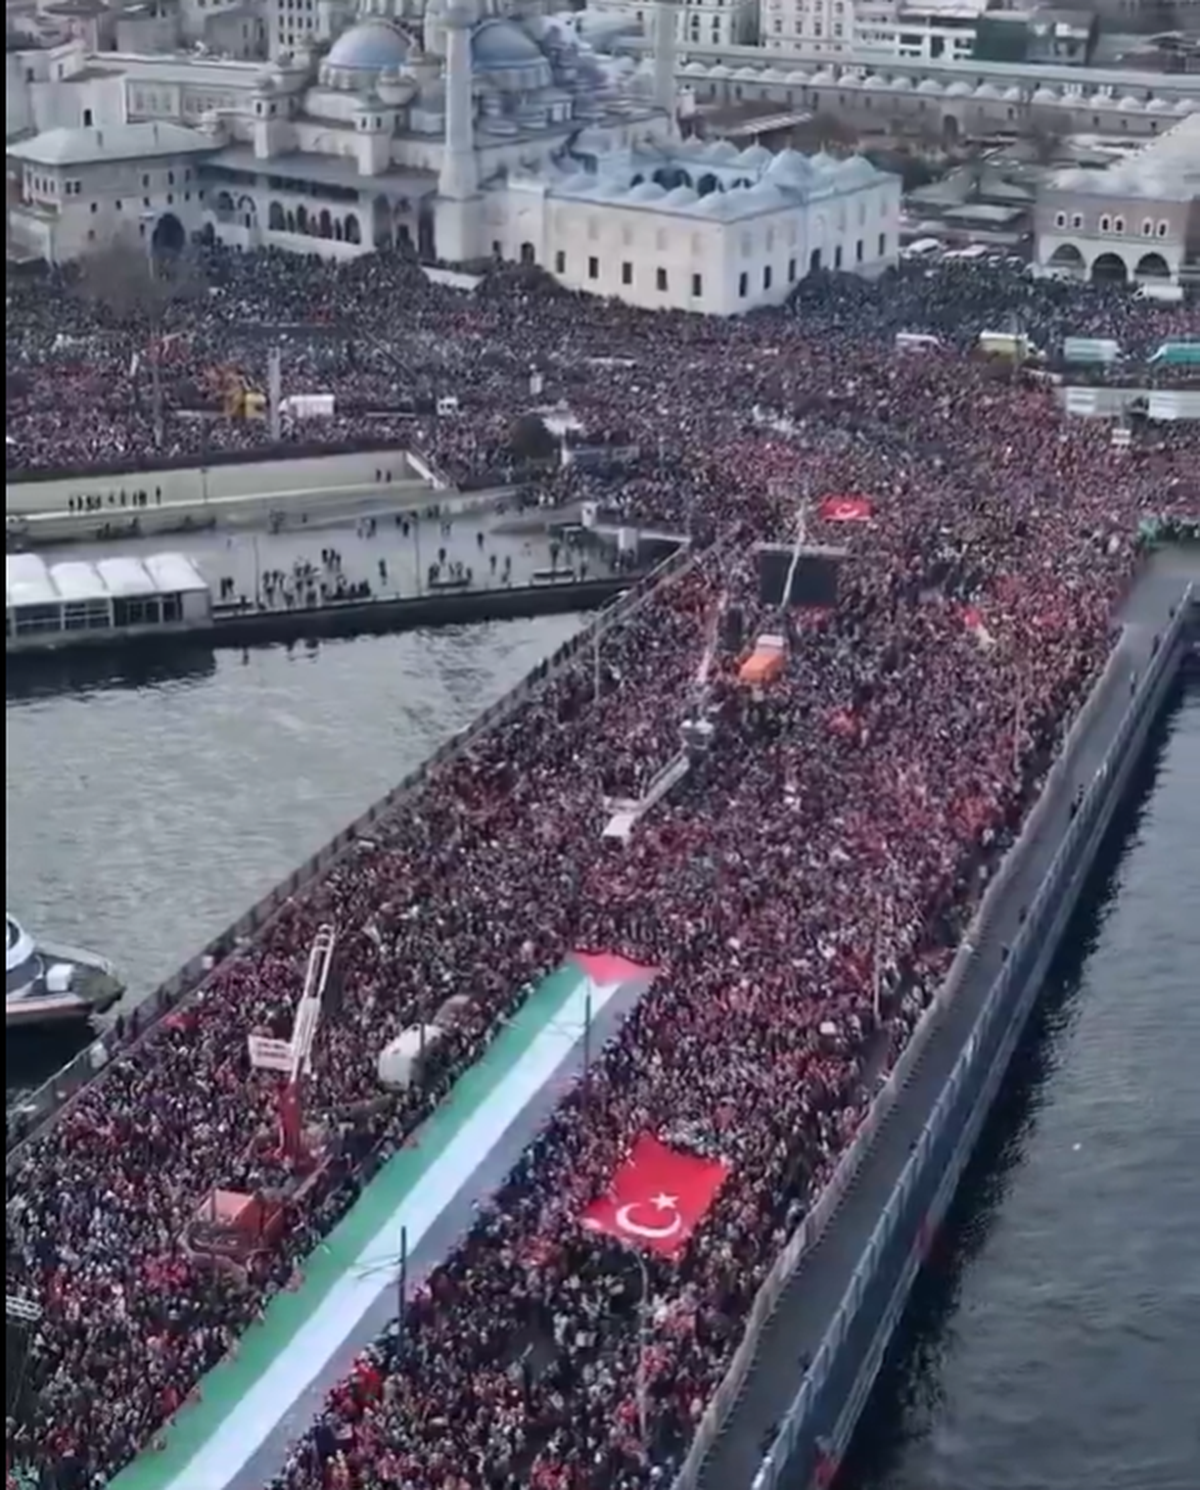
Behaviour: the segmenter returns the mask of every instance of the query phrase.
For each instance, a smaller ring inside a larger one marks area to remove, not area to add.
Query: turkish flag
[[[648,1134],[637,1139],[628,1158],[614,1174],[608,1194],[592,1203],[583,1214],[582,1223],[587,1229],[603,1233],[625,1243],[668,1257],[679,1255],[712,1204],[730,1169],[725,1163],[670,1149]]]
[[[821,519],[827,522],[859,522],[868,521],[872,518],[874,510],[872,502],[867,497],[857,496],[828,495],[819,504],[818,512]]]

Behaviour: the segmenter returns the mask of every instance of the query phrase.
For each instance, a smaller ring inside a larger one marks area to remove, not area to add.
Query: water
[[[953,1220],[916,1292],[895,1352],[876,1388],[840,1484],[854,1490],[1190,1490],[1200,1484],[1200,1187],[1196,1180],[1200,1139],[1200,989],[1194,972],[1200,957],[1200,689],[1191,689],[1166,728],[1146,796],[1129,816],[1129,833],[1075,927],[1007,1092],[955,1207]]]
[[[118,962],[134,997],[151,989],[377,799],[578,630],[585,618],[566,616],[295,647],[183,654],[170,669],[139,666],[114,672],[76,663],[27,686],[9,683],[6,694],[6,890],[8,906],[32,932],[90,947]],[[57,1035],[52,1041],[6,1041],[6,1087],[24,1086],[73,1053]]]

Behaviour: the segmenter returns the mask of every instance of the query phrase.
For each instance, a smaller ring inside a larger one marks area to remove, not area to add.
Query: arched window
[[[1153,220],[1149,219],[1144,219],[1141,228],[1142,236],[1153,236],[1154,228]]]
[[[1125,230],[1125,221],[1123,217],[1117,216],[1114,220],[1113,227],[1114,233],[1123,234]]]
[[[1111,220],[1107,214],[1100,216],[1099,223],[1099,230],[1102,232],[1109,232],[1111,229]]]
[[[1060,211],[1055,214],[1055,226],[1061,229],[1065,228],[1067,223],[1067,217],[1066,213]]]
[[[1169,225],[1167,221],[1163,220],[1158,223],[1157,232],[1157,236],[1162,237],[1167,237],[1169,230]]]
[[[357,244],[361,243],[361,231],[359,221],[356,215],[352,214],[347,217],[345,227],[345,238],[348,243]]]

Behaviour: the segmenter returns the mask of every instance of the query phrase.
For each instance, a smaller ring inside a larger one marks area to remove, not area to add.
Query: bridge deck
[[[1188,580],[1200,581],[1200,551],[1164,548],[1149,561],[1120,615],[1125,627],[1117,648],[1129,665],[1106,677],[1107,686],[1094,713],[1074,741],[1065,773],[1022,866],[1000,893],[996,912],[976,941],[977,953],[940,1027],[933,1034],[926,1055],[865,1159],[857,1180],[822,1238],[802,1262],[766,1328],[740,1402],[705,1463],[699,1481],[702,1490],[749,1490],[761,1465],[766,1442],[791,1405],[801,1378],[800,1361],[814,1358],[859,1261],[916,1142],[975,1023],[983,1003],[1002,965],[1002,949],[1016,937],[1020,909],[1030,903],[1068,826],[1074,783],[1089,780],[1104,759],[1128,704],[1128,673],[1142,668],[1149,657],[1155,632],[1161,629]]]

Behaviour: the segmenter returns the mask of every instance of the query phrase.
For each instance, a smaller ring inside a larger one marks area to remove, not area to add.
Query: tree
[[[155,440],[162,444],[164,424],[160,362],[173,317],[191,303],[208,294],[202,262],[193,254],[156,255],[129,231],[111,245],[82,259],[74,292],[91,307],[98,320],[130,335],[131,352],[149,365],[152,381]]]
[[[536,414],[527,414],[519,417],[512,426],[509,443],[514,457],[521,463],[544,463],[553,459],[558,450],[558,442],[542,417]]]
[[[818,110],[811,118],[796,127],[794,134],[798,146],[803,149],[816,149],[832,151],[850,148],[858,142],[859,132],[849,120],[833,112]]]
[[[1022,129],[1022,135],[1027,142],[1032,159],[1039,165],[1045,167],[1051,165],[1058,155],[1066,133],[1060,118],[1050,110],[1031,107]]]
[[[123,324],[147,324],[159,330],[174,308],[193,301],[208,293],[202,264],[194,254],[156,255],[149,252],[139,240],[128,232],[105,248],[81,260],[76,292],[104,314],[106,319]]]

